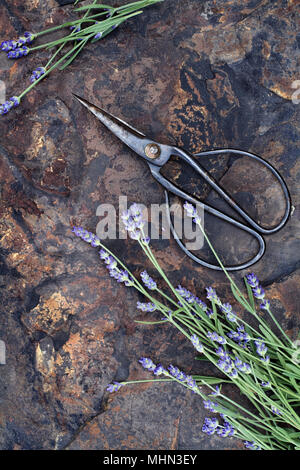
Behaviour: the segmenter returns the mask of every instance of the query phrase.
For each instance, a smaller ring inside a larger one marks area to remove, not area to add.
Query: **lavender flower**
[[[227,336],[231,339],[239,344],[240,346],[245,347],[248,345],[246,344],[250,341],[250,337],[247,332],[246,334],[243,324],[237,328],[237,332],[232,330],[227,333]]]
[[[218,408],[217,410],[218,404],[213,402],[209,400],[204,400],[203,402],[204,408],[208,410],[213,413],[218,413]]]
[[[203,432],[209,435],[213,435],[219,425],[219,422],[217,418],[210,418],[206,417],[204,421],[204,423],[202,429]]]
[[[14,107],[18,106],[20,102],[20,100],[18,97],[14,96],[1,105],[0,106],[0,115],[6,114],[7,113]]]
[[[268,356],[262,357],[260,359],[261,361],[267,363],[265,364],[269,364],[270,360],[270,356],[266,355]]]
[[[233,426],[227,421],[224,420],[223,425],[224,426],[219,426],[217,429],[217,434],[222,437],[230,437],[234,435],[235,434],[235,430]]]
[[[26,44],[30,44],[34,40],[35,36],[33,33],[29,32],[25,32],[23,36],[22,36],[17,39],[17,43],[19,47],[24,46]]]
[[[154,368],[153,374],[157,376],[164,374],[168,373],[167,372],[163,367],[161,364],[158,364],[155,369]]]
[[[216,350],[216,354],[220,357],[220,359],[217,364],[220,369],[226,373],[229,374],[235,369],[235,365],[228,353],[221,347],[220,347]]]
[[[193,334],[190,339],[194,347],[198,352],[203,353],[204,349],[202,344],[199,339],[197,335]]]
[[[249,364],[242,362],[242,360],[240,358],[236,357],[234,363],[236,367],[239,371],[243,373],[250,374],[251,372],[251,368]]]
[[[157,367],[150,358],[146,358],[142,357],[139,361],[144,368],[153,372],[156,368]]]
[[[196,391],[197,387],[196,382],[191,376],[187,376],[186,379],[186,381],[187,385],[195,391]]]
[[[81,30],[81,25],[79,24],[75,25],[70,26],[70,30],[71,30],[76,33],[76,32],[80,32]]]
[[[8,51],[15,50],[18,46],[18,45],[17,41],[11,40],[7,40],[9,41],[3,41],[0,46],[0,49],[5,52],[10,52]]]
[[[207,299],[211,301],[212,302],[216,303],[218,305],[222,305],[221,301],[217,295],[215,290],[211,287],[207,287],[209,288],[206,288],[207,294]]]
[[[196,302],[196,297],[188,290],[180,285],[174,290],[185,299],[187,303],[191,304],[195,302]]]
[[[222,312],[226,314],[227,319],[231,322],[235,322],[237,321],[237,317],[235,313],[233,312],[232,307],[229,303],[227,303],[220,306]]]
[[[261,307],[262,308],[268,309],[270,305],[268,301],[264,300],[265,298],[265,294],[264,290],[260,284],[258,278],[252,273],[246,276],[246,278],[247,282],[251,288],[254,296],[258,299],[263,300]]]
[[[209,395],[214,396],[218,396],[222,393],[221,392],[220,386],[217,385],[215,388],[215,390]]]
[[[125,228],[128,232],[129,235],[132,239],[139,240],[142,238],[142,230],[145,224],[145,220],[143,220],[142,215],[142,208],[137,204],[133,204],[128,211],[124,211],[121,217],[124,224]]]
[[[254,342],[256,346],[256,350],[259,356],[265,357],[266,353],[267,353],[268,349],[262,339],[257,339],[259,340],[254,340]]]
[[[144,312],[154,312],[156,309],[156,305],[153,303],[145,303],[137,302],[137,308],[143,311]]]
[[[170,374],[178,380],[183,382],[185,381],[187,377],[185,373],[179,370],[179,368],[174,366],[171,364],[168,368]]]
[[[44,67],[39,67],[33,71],[30,79],[31,83],[33,83],[37,80],[43,75],[45,74],[46,70]]]
[[[186,202],[184,204],[184,209],[186,210],[188,218],[189,217],[193,217],[193,222],[196,224],[200,225],[201,223],[201,219],[197,212],[196,208],[190,203]]]
[[[227,342],[225,338],[219,335],[215,332],[211,332],[209,330],[206,334],[206,336],[212,340],[212,341],[217,342],[221,344],[226,344]]]
[[[141,278],[146,287],[150,290],[154,290],[157,289],[157,285],[155,281],[150,277],[146,271],[143,271],[140,276],[141,276]]]
[[[113,384],[109,384],[106,390],[110,392],[111,393],[118,391],[122,386],[125,386],[123,385],[125,384],[121,383],[114,381],[114,383]]]
[[[230,377],[234,378],[238,377],[238,373],[237,369],[232,369],[232,370],[229,374]]]
[[[255,287],[259,286],[259,281],[255,274],[253,273],[251,273],[246,276],[246,278],[247,282],[251,288],[255,288]]]
[[[262,381],[261,383],[261,387],[266,388],[271,388],[271,384],[268,380],[267,382]]]
[[[244,444],[246,448],[253,450],[261,450],[261,447],[254,442],[255,441],[250,442],[252,441],[244,441]]]
[[[260,304],[260,308],[265,310],[269,310],[270,308],[270,301],[266,299],[263,299],[262,303]]]
[[[260,286],[258,286],[252,289],[253,294],[257,299],[262,300],[265,298],[265,293],[264,289]]]
[[[94,39],[101,39],[101,38],[103,34],[103,32],[98,32],[94,37]]]
[[[93,233],[89,232],[81,227],[73,227],[72,232],[77,236],[81,238],[88,243],[89,243],[94,247],[96,247],[100,245],[101,243],[100,239],[95,235]]]
[[[24,46],[21,47],[14,50],[9,51],[7,55],[8,58],[13,59],[17,59],[27,55],[30,51],[30,49],[28,47]]]
[[[282,415],[282,412],[275,407],[276,406],[271,405],[271,409],[273,413],[279,416],[280,415]]]

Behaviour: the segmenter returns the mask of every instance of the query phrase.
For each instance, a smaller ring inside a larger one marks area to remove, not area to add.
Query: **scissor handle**
[[[185,254],[201,265],[216,270],[223,270],[220,266],[209,263],[201,259],[190,252],[180,240],[173,226],[170,215],[169,204],[168,191],[195,205],[201,204],[204,209],[219,218],[247,232],[253,236],[258,240],[259,250],[257,254],[251,259],[243,264],[230,266],[225,266],[227,271],[234,271],[248,268],[258,261],[263,255],[265,251],[265,243],[263,237],[253,229],[234,219],[214,208],[206,204],[201,202],[197,199],[183,191],[168,180],[160,173],[160,167],[150,164],[149,167],[154,178],[166,189],[165,193],[166,197],[167,211],[168,219],[172,233],[176,241]]]
[[[224,149],[201,152],[194,156],[203,156],[214,155],[222,153],[232,153],[247,156],[261,163],[271,171],[278,181],[282,189],[285,198],[286,206],[284,215],[280,222],[275,227],[268,229],[261,226],[248,215],[231,197],[224,189],[220,187],[202,166],[194,160],[194,158],[181,149],[176,149],[176,155],[191,166],[205,181],[207,181],[212,188],[251,226],[258,232],[264,234],[270,234],[276,232],[284,226],[290,214],[291,208],[291,204],[288,189],[283,179],[276,169],[264,159],[252,153],[234,149]],[[206,210],[211,213],[210,206],[206,205]]]

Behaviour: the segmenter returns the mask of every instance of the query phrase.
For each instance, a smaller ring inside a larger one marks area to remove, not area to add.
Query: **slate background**
[[[20,107],[1,119],[0,133],[1,211],[1,311],[0,336],[7,346],[7,365],[0,365],[0,448],[9,449],[242,449],[242,442],[215,437],[208,438],[200,432],[205,414],[199,399],[175,384],[130,386],[110,396],[105,390],[110,381],[150,377],[136,363],[142,354],[166,365],[172,362],[190,372],[213,374],[211,368],[195,361],[193,351],[180,334],[168,326],[146,327],[133,322],[144,317],[136,309],[137,294],[110,279],[99,261],[97,251],[72,236],[70,228],[74,223],[94,231],[97,223],[96,209],[99,204],[109,202],[117,206],[119,195],[127,195],[129,202],[137,201],[148,205],[163,202],[163,191],[150,177],[146,166],[107,131],[72,98],[73,91],[97,103],[158,140],[179,145],[191,152],[220,147],[241,148],[262,155],[280,171],[289,187],[294,208],[292,216],[283,230],[267,238],[267,252],[254,269],[267,291],[278,319],[292,338],[296,338],[299,325],[299,106],[292,102],[293,82],[299,78],[299,1],[229,0],[166,0],[163,4],[147,9],[139,19],[128,22],[96,46],[90,45],[65,72],[53,74],[27,95]],[[202,161],[227,190],[262,223],[270,226],[282,215],[283,203],[280,191],[263,169],[246,160],[228,156]],[[26,30],[37,31],[74,17],[70,1],[0,0],[1,40],[16,37]],[[222,274],[199,267],[181,253],[175,241],[153,242],[155,254],[171,280],[193,290],[204,299],[205,286],[213,285],[221,296],[231,301],[229,288]],[[13,63],[0,53],[0,79],[7,85],[7,96],[18,94],[28,82],[30,71],[47,60],[48,52],[40,52]],[[215,245],[226,260],[237,261],[256,250],[253,241],[207,218],[206,223]],[[196,194],[217,205],[221,204],[194,175],[183,175],[177,161],[173,163],[168,175]],[[137,274],[145,267],[152,272],[148,262],[138,254],[133,241],[108,243]],[[238,283],[245,273],[240,271],[233,276]]]

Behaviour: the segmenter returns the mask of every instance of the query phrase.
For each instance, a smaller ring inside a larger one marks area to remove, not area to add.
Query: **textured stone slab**
[[[209,439],[201,433],[204,412],[200,399],[176,385],[135,385],[109,397],[105,389],[111,381],[150,377],[136,365],[139,356],[149,356],[165,365],[173,363],[189,372],[212,374],[211,367],[194,360],[194,352],[179,333],[167,325],[152,327],[138,325],[134,320],[147,318],[136,311],[137,294],[109,279],[96,251],[71,235],[71,225],[78,224],[94,232],[98,220],[96,209],[101,202],[117,204],[120,194],[146,205],[164,202],[163,191],[151,178],[144,163],[110,134],[71,97],[74,92],[96,102],[156,139],[182,146],[190,152],[222,147],[242,148],[262,155],[279,170],[287,182],[295,210],[284,230],[267,238],[267,252],[254,269],[272,297],[276,315],[294,339],[299,325],[299,106],[292,102],[293,82],[299,78],[299,35],[297,21],[297,1],[235,0],[226,1],[166,0],[163,4],[149,9],[136,21],[130,21],[96,46],[90,45],[67,70],[46,79],[26,97],[19,108],[1,119],[0,134],[1,222],[1,286],[4,290],[1,305],[0,339],[5,341],[7,362],[0,366],[0,448],[5,449],[170,449],[242,448],[236,440]],[[201,162],[261,223],[270,224],[278,220],[282,211],[282,200],[277,188],[264,172],[243,160],[223,156]],[[70,1],[8,1],[0,0],[1,40],[53,25],[73,17]],[[205,285],[213,285],[224,298],[231,299],[229,288],[222,274],[201,268],[185,257],[174,242],[166,240],[152,243],[158,259],[173,283],[181,283],[203,297]],[[31,70],[47,61],[48,52],[41,52],[13,63],[0,54],[0,79],[6,83],[8,96],[19,93],[28,81]],[[220,228],[207,218],[207,224],[216,245],[230,261],[249,255],[256,249],[252,241],[240,237],[240,243],[233,243],[234,236],[227,226]],[[195,175],[184,172],[177,161],[167,167],[167,173],[175,182],[217,206],[221,203]],[[133,241],[109,241],[109,245],[137,274],[146,267],[152,273],[150,265],[138,253]],[[237,283],[244,273],[234,274]]]

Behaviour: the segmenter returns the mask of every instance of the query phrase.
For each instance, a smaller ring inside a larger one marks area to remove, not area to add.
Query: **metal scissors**
[[[288,189],[283,179],[274,167],[262,158],[249,152],[227,148],[202,152],[192,155],[180,148],[159,143],[147,137],[129,124],[78,96],[73,96],[90,111],[117,137],[147,162],[152,175],[165,189],[166,203],[169,209],[169,192],[195,205],[201,203],[204,210],[213,215],[252,235],[257,239],[259,246],[258,253],[250,260],[239,265],[225,266],[228,271],[234,271],[244,269],[249,267],[261,259],[265,251],[265,242],[262,235],[275,233],[284,226],[291,212],[291,203]],[[283,218],[275,227],[268,229],[262,227],[249,216],[193,157],[208,156],[225,153],[236,154],[249,157],[261,163],[271,171],[278,181],[284,194],[286,206]],[[171,156],[176,156],[189,165],[240,215],[247,224],[242,223],[183,191],[163,176],[160,171],[169,160]],[[216,270],[221,270],[220,266],[209,263],[196,256],[187,249],[177,235],[171,221],[170,210],[168,216],[172,233],[176,241],[185,254],[199,264],[208,268]]]

